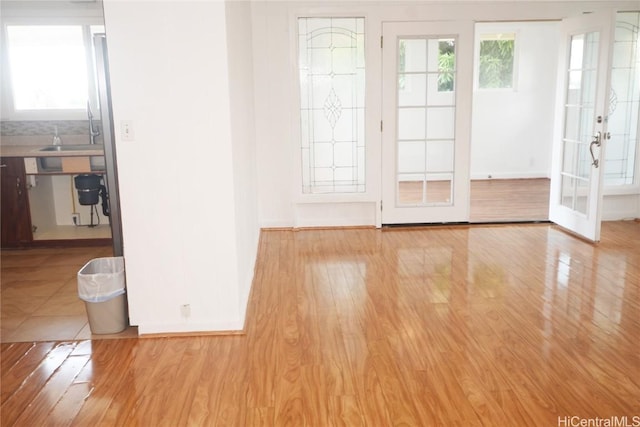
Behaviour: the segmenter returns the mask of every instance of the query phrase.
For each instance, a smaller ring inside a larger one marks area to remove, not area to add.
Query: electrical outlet
[[[186,319],[190,317],[191,313],[191,311],[190,304],[184,304],[180,306],[181,316]]]
[[[71,214],[72,223],[77,226],[81,225],[80,220],[80,214],[76,213],[72,213],[74,214]]]

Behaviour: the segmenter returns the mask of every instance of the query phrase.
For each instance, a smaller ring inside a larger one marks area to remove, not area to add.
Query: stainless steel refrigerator
[[[123,249],[122,228],[117,167],[113,117],[111,105],[111,93],[109,81],[109,70],[107,50],[107,43],[105,34],[94,34],[93,41],[94,45],[97,83],[104,147],[107,191],[109,196],[109,217],[111,229],[113,249],[113,256],[123,256]]]

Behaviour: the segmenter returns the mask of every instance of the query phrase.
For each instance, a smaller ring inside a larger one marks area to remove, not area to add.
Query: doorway
[[[109,108],[104,107],[102,89],[93,81],[95,52],[92,35],[104,32],[104,21],[101,2],[79,5],[56,1],[46,5],[9,2],[3,5],[1,24],[5,32],[10,25],[15,31],[12,64],[21,77],[22,85],[12,89],[11,93],[25,88],[41,94],[25,100],[39,100],[34,108],[4,108],[14,96],[3,96],[3,123],[3,136],[15,137],[12,145],[40,145],[40,140],[47,136],[45,144],[50,142],[48,135],[56,135],[63,145],[85,145],[93,138],[98,145],[106,142],[110,128],[105,117]],[[111,246],[71,248],[67,247],[97,244],[94,240],[111,238],[113,228],[108,224],[112,218],[117,197],[116,186],[111,184],[110,199],[111,214],[109,218],[98,213],[96,219],[103,226],[94,226],[93,213],[88,206],[80,207],[72,175],[63,175],[54,170],[41,175],[29,175],[30,214],[29,235],[41,245],[61,246],[52,249],[36,248],[14,251],[2,249],[2,285],[0,291],[2,303],[2,340],[55,340],[84,339],[90,336],[84,306],[77,296],[76,273],[89,260],[97,257],[118,255]],[[37,59],[48,66],[67,55],[71,58],[51,74],[49,68],[33,66]],[[20,72],[36,68],[44,70],[45,79],[39,82],[37,73]],[[3,88],[10,86],[7,73],[3,73]],[[61,240],[73,240],[78,244],[57,244]],[[57,169],[52,157],[47,160],[51,169]],[[68,87],[86,89],[86,94]],[[2,60],[9,64],[10,59],[6,57]],[[106,167],[99,164],[100,172]],[[8,55],[9,48],[2,51]]]
[[[468,217],[468,165],[471,106],[465,96],[471,92],[471,71],[473,24],[469,22],[396,22],[383,24],[383,72],[382,215],[382,224],[451,222],[466,221]]]
[[[426,71],[426,88],[418,86],[420,70],[407,69],[409,44],[417,44],[416,40],[434,38],[441,44],[449,38],[459,43],[465,40],[464,32],[457,32],[451,25],[445,30],[438,30],[439,23],[385,23],[382,28],[385,39],[383,62],[382,223],[528,222],[549,221],[550,201],[554,197],[551,191],[553,146],[562,137],[557,129],[561,127],[556,107],[560,102],[559,69],[566,65],[558,63],[558,47],[565,38],[560,21],[480,23],[475,25],[472,77],[462,69],[464,58],[461,50],[456,51],[454,68],[446,69],[445,48],[430,54],[437,57],[438,69]],[[639,67],[633,53],[637,52],[639,12],[610,12],[608,22],[617,25],[612,33],[612,65],[603,55],[599,64],[611,73],[611,87],[608,110],[602,115],[609,131],[599,131],[606,139],[607,152],[597,146],[594,151],[601,156],[605,195],[638,194],[636,162],[639,94],[635,84]],[[455,83],[448,104],[429,105],[429,95],[441,91],[437,78],[451,72]],[[452,120],[429,120],[429,108],[450,108]],[[472,123],[467,140],[460,138],[467,119]],[[589,154],[590,139],[582,151],[583,158]],[[472,104],[472,113],[466,117],[466,104]],[[497,62],[504,59],[510,67],[501,67]],[[441,143],[446,137],[452,143],[448,146]],[[495,71],[499,78],[493,78],[488,70]],[[621,219],[627,217],[617,215],[606,219]],[[610,205],[600,203],[598,211]],[[449,129],[447,134],[437,134],[443,129]],[[468,91],[462,91],[468,79]],[[613,197],[607,203],[618,203]],[[428,80],[430,71],[434,82]]]
[[[517,22],[479,23],[475,24],[473,102],[470,159],[470,211],[469,222],[476,223],[542,221],[548,221],[551,159],[554,123],[559,25],[557,21]]]
[[[547,221],[557,65],[558,22],[478,23],[462,23],[414,22],[410,23],[384,23],[383,28],[384,49],[383,54],[383,224],[412,223]]]

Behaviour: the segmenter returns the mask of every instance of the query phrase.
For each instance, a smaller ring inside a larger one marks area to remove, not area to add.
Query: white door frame
[[[550,220],[564,228],[591,241],[600,241],[600,234],[602,211],[602,186],[607,129],[608,103],[610,87],[612,31],[614,27],[615,10],[604,10],[575,18],[563,20],[561,32],[560,60],[558,66],[558,87],[556,107],[556,121],[553,151],[549,212]],[[568,183],[571,177],[568,173],[569,167],[564,155],[566,143],[569,147],[572,142],[565,142],[565,120],[569,79],[568,75],[572,36],[598,32],[598,52],[597,65],[594,70],[596,74],[596,85],[593,110],[593,125],[589,133],[580,136],[573,156],[572,169],[579,174],[577,161],[580,156],[590,156],[589,147],[593,152],[594,160],[587,175],[575,181],[584,184],[583,188],[575,188],[571,196],[566,198],[562,203],[563,177]],[[579,210],[573,201],[583,197],[587,197],[584,209]],[[591,143],[596,134],[600,135],[600,146]]]
[[[471,116],[473,88],[473,45],[474,23],[470,21],[435,21],[433,22],[383,22],[383,38],[384,42],[382,68],[383,105],[382,166],[382,224],[464,222],[469,220],[469,181]],[[399,38],[423,38],[434,38],[439,37],[456,39],[455,54],[456,68],[455,85],[455,121],[454,166],[452,184],[452,197],[449,203],[431,204],[420,203],[400,205],[398,201],[398,158],[397,154],[398,116],[397,67],[398,59],[397,48]]]

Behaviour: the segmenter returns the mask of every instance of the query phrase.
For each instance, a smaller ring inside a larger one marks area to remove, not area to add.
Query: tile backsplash
[[[57,125],[59,135],[88,135],[89,131],[89,127],[88,120],[56,120],[54,121],[0,121],[0,135],[4,137],[9,136],[53,136],[55,128]],[[94,120],[94,125],[100,130],[101,126],[99,120]]]

